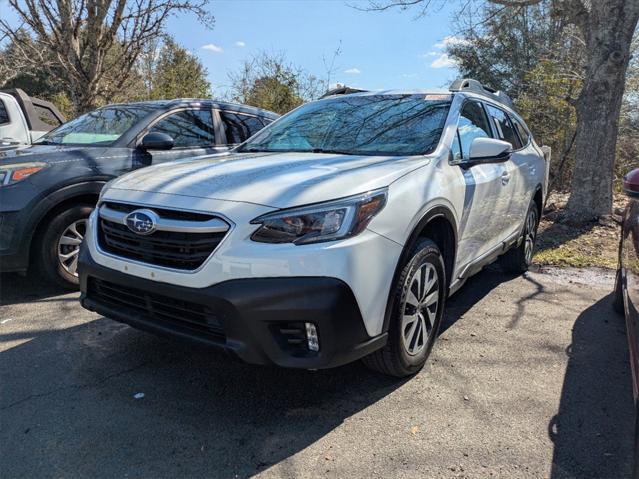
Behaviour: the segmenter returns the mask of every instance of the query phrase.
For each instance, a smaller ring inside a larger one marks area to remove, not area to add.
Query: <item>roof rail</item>
[[[332,96],[338,95],[342,95],[354,93],[358,93],[367,92],[367,90],[353,88],[346,86],[341,86],[336,88],[329,90],[320,97],[321,99]]]
[[[514,105],[512,99],[507,94],[502,91],[497,91],[489,87],[483,85],[477,80],[465,78],[467,79],[457,79],[449,86],[449,91],[454,92],[468,91],[482,95],[492,99],[509,107],[514,109]]]

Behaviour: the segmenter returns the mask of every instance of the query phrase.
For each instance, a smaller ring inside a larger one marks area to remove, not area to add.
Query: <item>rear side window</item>
[[[526,129],[519,121],[514,118],[511,118],[512,121],[518,133],[522,143],[524,146],[528,144],[530,140],[530,135]]]
[[[0,125],[9,123],[10,119],[5,105],[3,101],[1,99],[0,102]]]
[[[154,132],[160,132],[170,135],[174,140],[174,146],[178,148],[195,147],[207,147],[215,144],[215,139],[213,119],[211,110],[188,110],[174,113],[162,119],[150,129]]]
[[[260,117],[224,111],[220,111],[220,116],[222,120],[226,140],[227,144],[234,144],[241,143],[262,129],[265,125]]]
[[[468,159],[470,151],[470,145],[475,138],[488,138],[492,137],[491,130],[483,107],[479,102],[471,101],[463,105],[458,123],[458,140],[453,143],[453,155],[455,160]]]
[[[39,120],[47,125],[54,127],[61,125],[60,121],[50,109],[42,105],[33,104],[34,109]]]
[[[507,114],[503,111],[490,105],[486,105],[488,112],[492,119],[499,138],[510,143],[515,150],[521,148],[522,145],[516,132]]]

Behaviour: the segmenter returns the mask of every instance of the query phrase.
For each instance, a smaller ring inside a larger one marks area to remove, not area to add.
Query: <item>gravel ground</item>
[[[611,273],[547,269],[513,279],[492,268],[474,277],[449,303],[443,331],[426,368],[411,380],[394,380],[372,373],[358,363],[330,371],[305,372],[244,365],[223,355],[142,333],[81,309],[76,294],[62,294],[31,278],[3,274],[0,279],[0,470],[5,477],[221,477],[436,477],[628,477],[631,463],[633,410],[624,323],[610,309]]]

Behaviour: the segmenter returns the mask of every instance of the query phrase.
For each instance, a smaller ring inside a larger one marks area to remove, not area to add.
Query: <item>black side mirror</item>
[[[158,132],[148,132],[142,139],[139,145],[139,148],[145,150],[169,150],[173,148],[174,144],[174,139],[166,133]]]
[[[623,187],[624,191],[628,196],[635,197],[639,197],[639,168],[633,170],[626,174],[623,178]]]

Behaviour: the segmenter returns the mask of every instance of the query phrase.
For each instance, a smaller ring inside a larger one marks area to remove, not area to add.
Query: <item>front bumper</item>
[[[182,338],[229,351],[248,363],[276,365],[286,367],[313,369],[336,367],[356,360],[383,346],[387,339],[386,333],[372,338],[367,334],[357,302],[349,286],[339,279],[324,277],[293,277],[240,279],[230,280],[203,288],[193,288],[154,281],[133,276],[96,264],[87,248],[83,246],[79,262],[82,307],[146,331]],[[318,352],[310,351],[303,340],[289,333],[305,322],[314,322],[318,332],[320,348]]]

